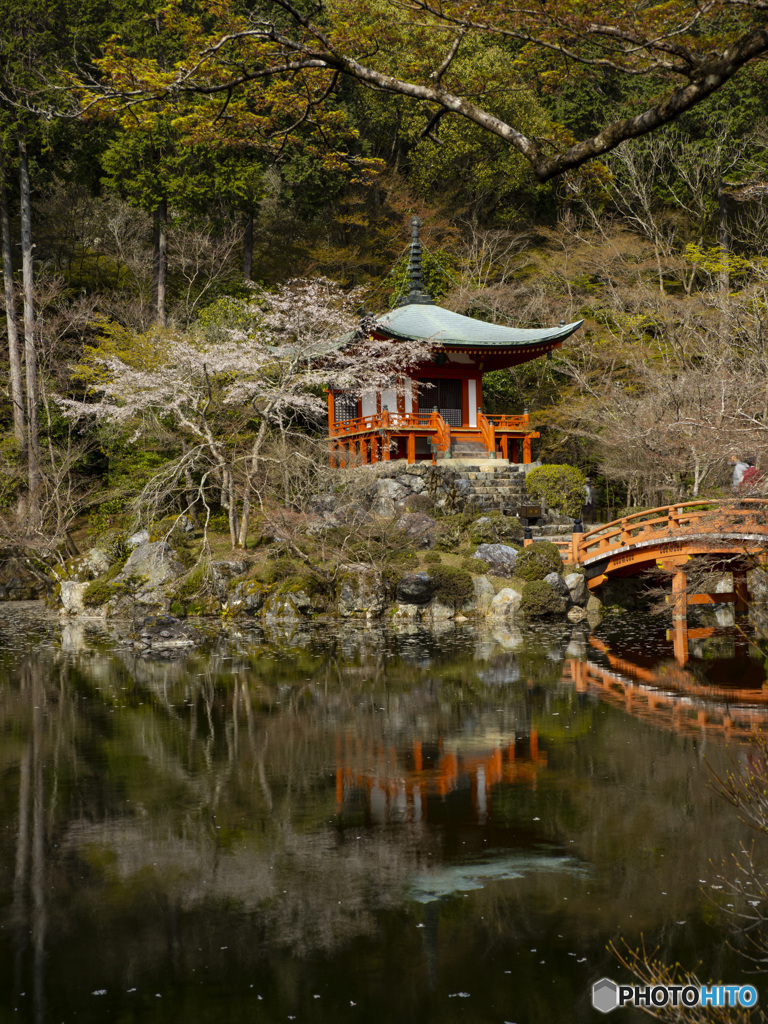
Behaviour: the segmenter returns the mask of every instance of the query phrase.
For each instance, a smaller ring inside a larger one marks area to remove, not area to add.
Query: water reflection
[[[694,700],[726,662],[746,679],[758,665],[732,632],[694,640],[685,670],[676,663],[672,644],[640,623],[607,627],[597,638],[571,626],[481,634],[470,628],[431,633],[321,626],[301,631],[213,630],[205,649],[175,660],[140,659],[97,628],[74,631],[35,613],[10,609],[0,620],[0,926],[0,954],[14,969],[0,977],[1,1004],[20,1021],[169,1020],[357,1020],[590,1021],[589,984],[603,974],[620,975],[604,950],[608,940],[645,934],[672,960],[705,961],[706,970],[728,982],[736,977],[726,926],[700,896],[700,885],[743,833],[735,816],[709,790],[706,758],[720,771],[747,752],[726,745],[738,733],[743,693],[728,693],[731,726],[724,725],[722,693],[710,693],[706,719],[673,733],[667,699]]]

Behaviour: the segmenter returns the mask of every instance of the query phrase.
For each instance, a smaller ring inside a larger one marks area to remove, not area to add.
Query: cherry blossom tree
[[[149,482],[142,497],[144,501],[182,491],[206,508],[206,523],[211,511],[208,496],[211,483],[221,488],[222,505],[228,509],[232,546],[245,547],[261,470],[260,459],[270,431],[318,432],[326,413],[325,391],[332,386],[356,394],[394,387],[404,389],[407,368],[429,357],[431,346],[422,342],[393,342],[376,337],[356,313],[362,297],[356,292],[344,293],[328,279],[293,279],[271,293],[257,291],[253,302],[243,304],[230,299],[201,319],[199,329],[184,334],[157,330],[136,337],[118,329],[107,330],[80,370],[89,381],[85,401],[59,399],[64,412],[71,418],[87,417],[127,429],[135,445],[147,434],[161,432],[172,435],[178,453]]]

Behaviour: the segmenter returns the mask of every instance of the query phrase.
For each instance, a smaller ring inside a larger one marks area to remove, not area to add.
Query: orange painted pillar
[[[379,441],[375,436],[373,436],[370,443],[371,445],[370,453],[371,457],[371,463],[375,463],[379,461],[378,451],[378,447]]]
[[[505,434],[501,434],[501,448],[502,456],[504,460],[508,460],[508,436]]]
[[[414,740],[413,744],[414,766],[415,772],[421,772],[423,768],[422,741],[418,740]]]
[[[528,465],[531,461],[531,438],[527,435],[523,440],[523,463]]]
[[[409,433],[407,439],[407,462],[411,464],[415,463],[415,436],[413,433]]]
[[[749,595],[746,572],[745,570],[741,569],[733,571],[734,590],[736,599],[735,602],[735,613],[745,613],[748,608]]]
[[[367,444],[366,440],[362,439],[359,443],[359,449],[360,461],[361,465],[365,465],[368,461]]]

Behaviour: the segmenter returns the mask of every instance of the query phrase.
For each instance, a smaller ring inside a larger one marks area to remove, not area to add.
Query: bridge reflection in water
[[[356,806],[363,811],[368,825],[400,823],[423,824],[433,819],[436,807],[445,799],[461,793],[469,797],[471,819],[481,826],[492,819],[494,791],[498,786],[521,786],[535,790],[548,766],[547,739],[542,740],[531,718],[509,723],[509,732],[493,728],[481,728],[470,736],[424,736],[405,745],[347,732],[336,737],[336,801],[338,813]],[[650,666],[613,654],[605,641],[590,637],[585,657],[564,658],[562,683],[573,686],[581,700],[596,699],[657,727],[700,738],[709,737],[726,741],[754,741],[758,733],[768,732],[768,681],[760,683],[759,661],[754,663],[753,684],[732,686],[703,682],[687,664],[690,644],[717,637],[717,627],[690,629],[677,622],[666,638],[673,641],[674,658]]]
[[[727,740],[754,739],[757,732],[768,731],[768,681],[759,687],[721,686],[701,682],[684,665],[688,661],[689,641],[708,639],[716,633],[715,627],[688,629],[683,624],[675,623],[675,628],[667,634],[673,639],[675,660],[650,668],[612,654],[606,644],[592,636],[589,641],[592,651],[600,653],[608,667],[595,660],[566,659],[563,678],[571,682],[579,693],[591,693],[632,715],[677,732],[699,735],[719,734]]]

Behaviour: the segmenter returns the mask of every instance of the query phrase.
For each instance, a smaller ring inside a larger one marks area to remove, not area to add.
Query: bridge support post
[[[748,603],[749,595],[746,570],[742,569],[733,570],[733,581],[735,597],[735,610],[736,614],[744,614],[748,609]]]
[[[685,572],[678,571],[673,575],[672,587],[673,648],[675,659],[681,666],[687,663],[689,654],[688,647],[687,614],[687,580]]]

